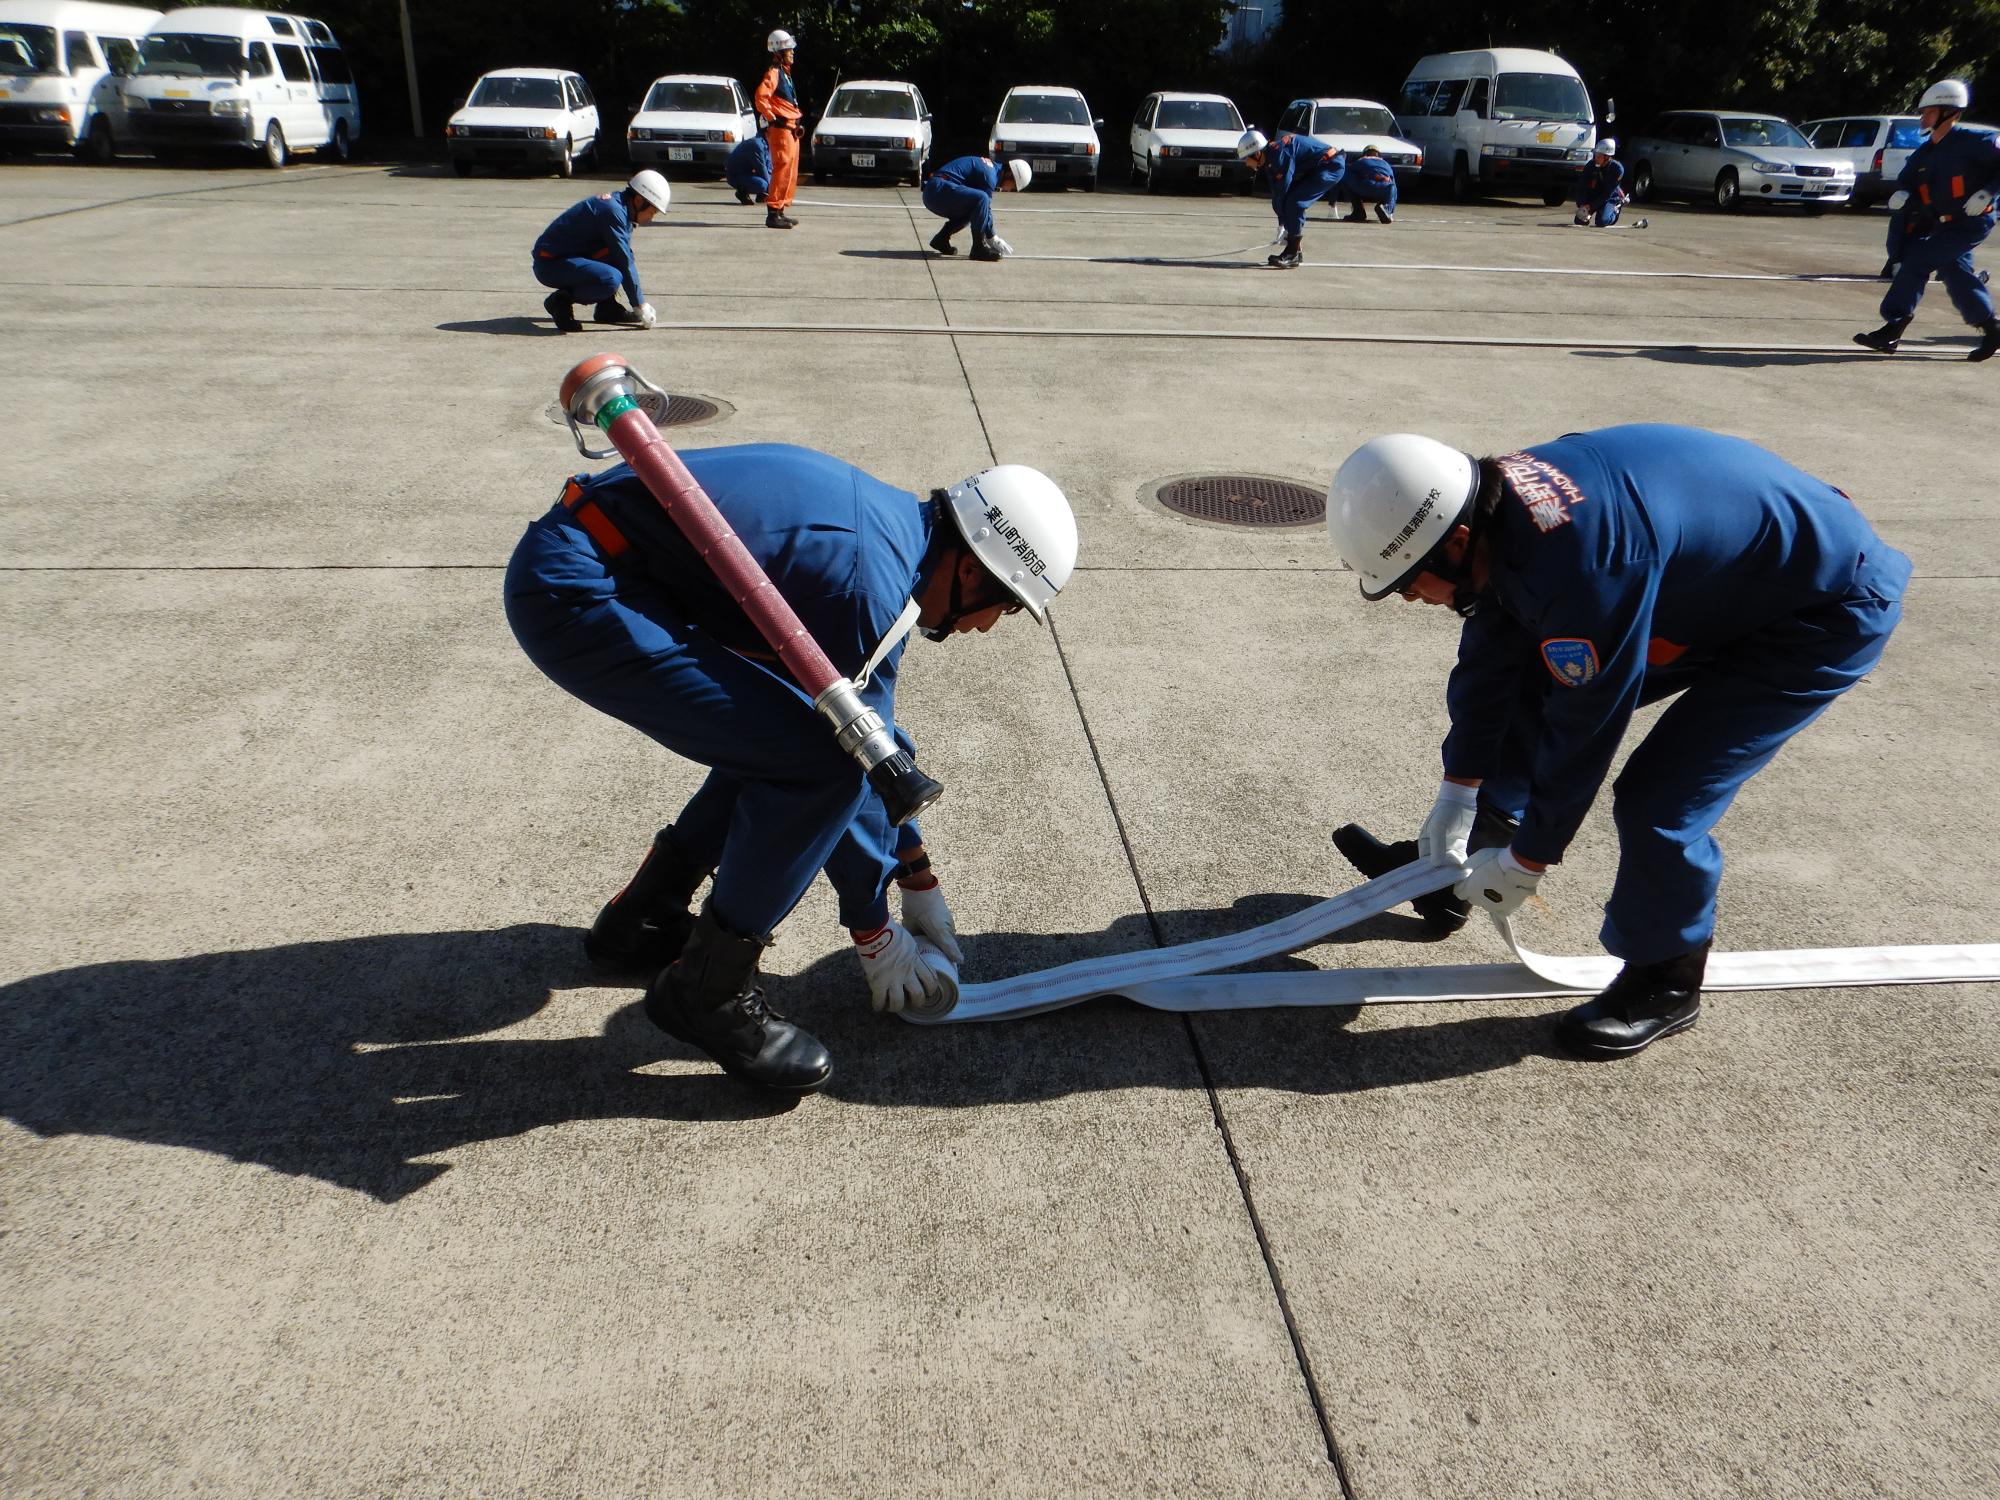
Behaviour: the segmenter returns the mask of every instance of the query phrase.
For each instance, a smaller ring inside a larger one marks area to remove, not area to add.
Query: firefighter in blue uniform
[[[1344,218],[1351,222],[1366,222],[1368,204],[1373,204],[1376,219],[1384,225],[1392,223],[1398,200],[1398,188],[1394,169],[1381,155],[1377,147],[1369,145],[1357,156],[1348,161],[1340,192],[1340,199],[1352,205],[1351,210]]]
[[[1609,227],[1616,224],[1627,196],[1622,187],[1624,168],[1615,158],[1617,146],[1615,139],[1603,138],[1595,144],[1592,157],[1578,176],[1573,225],[1580,227]]]
[[[587,198],[571,206],[547,226],[535,243],[531,266],[538,282],[555,289],[543,304],[559,331],[572,332],[582,329],[571,308],[575,303],[592,303],[596,322],[635,323],[650,330],[656,323],[655,310],[644,300],[630,236],[633,227],[649,223],[669,206],[671,194],[665,178],[653,169],[637,172],[620,192]],[[631,310],[621,308],[615,298],[622,286]]]
[[[772,173],[770,150],[761,133],[751,135],[732,149],[725,161],[724,178],[735,191],[738,203],[746,204],[763,201],[769,189]]]
[[[985,156],[965,156],[943,164],[924,179],[921,195],[925,208],[946,221],[944,226],[928,243],[941,256],[957,253],[951,239],[959,230],[971,226],[971,260],[995,262],[1011,252],[1011,246],[996,236],[991,201],[997,191],[1024,191],[1033,178],[1029,162],[1016,158],[1001,166]]]
[[[1995,195],[2000,192],[2000,138],[1957,125],[1970,100],[1969,88],[1960,80],[1944,80],[1928,88],[1920,101],[1919,122],[1927,138],[1912,151],[1898,180],[1888,234],[1888,273],[1893,281],[1881,304],[1882,328],[1854,335],[1855,342],[1882,352],[1894,352],[1911,321],[1932,273],[1937,272],[1960,315],[1983,336],[1967,358],[1982,362],[2000,351],[2000,325],[1990,293],[1973,264],[1973,253],[1995,227]]]
[[[576,476],[515,548],[505,579],[506,616],[525,653],[559,687],[711,771],[671,826],[659,832],[633,880],[602,909],[585,942],[589,957],[604,966],[654,973],[645,1012],[663,1030],[706,1051],[735,1076],[778,1091],[811,1092],[830,1076],[831,1062],[819,1041],[769,1008],[757,979],[760,952],[821,869],[828,875],[878,1009],[899,1010],[948,981],[918,947],[919,935],[959,962],[952,920],[914,824],[892,827],[882,802],[733,599],[632,470],[622,463],[594,476]],[[1076,521],[1059,487],[1034,469],[1002,464],[920,500],[833,457],[787,445],[756,445],[686,451],[684,463],[838,671],[862,683],[864,701],[891,727],[904,634],[914,625],[932,640],[989,628],[1024,607],[1040,622],[1075,564]],[[900,887],[902,922],[891,921],[886,896],[892,881]],[[712,874],[713,884],[698,917],[689,910],[695,891]]]
[[[1267,171],[1272,203],[1284,241],[1281,252],[1268,257],[1267,265],[1283,269],[1297,268],[1302,262],[1301,245],[1306,212],[1314,204],[1338,188],[1346,171],[1343,155],[1338,150],[1309,135],[1282,134],[1274,144],[1255,129],[1245,131],[1237,144],[1237,158],[1253,171]]]
[[[1475,459],[1424,436],[1374,438],[1343,463],[1330,488],[1328,531],[1370,600],[1392,595],[1455,608],[1466,617],[1446,696],[1450,718],[1439,798],[1415,843],[1369,846],[1361,867],[1372,876],[1414,857],[1470,866],[1449,910],[1425,913],[1449,927],[1476,904],[1503,918],[1515,911],[1564,853],[1600,788],[1635,709],[1679,694],[1625,764],[1612,793],[1621,857],[1600,936],[1625,966],[1604,993],[1565,1015],[1557,1036],[1585,1056],[1623,1056],[1695,1023],[1723,859],[1711,831],[1745,781],[1876,663],[1899,616],[1911,562],[1882,541],[1843,493],[1746,441],[1681,426],[1633,425],[1573,435],[1497,458]]]

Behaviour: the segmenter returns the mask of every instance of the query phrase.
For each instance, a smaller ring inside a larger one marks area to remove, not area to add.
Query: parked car
[[[1454,199],[1463,201],[1481,193],[1535,193],[1549,206],[1570,200],[1596,138],[1596,119],[1587,89],[1574,67],[1555,54],[1516,48],[1499,48],[1428,55],[1415,64],[1399,92],[1395,113],[1401,135],[1423,151],[1425,176],[1449,179]]]
[[[1737,210],[1746,202],[1795,203],[1815,208],[1848,202],[1855,188],[1855,169],[1838,151],[1815,149],[1792,123],[1781,118],[1750,111],[1670,111],[1628,142],[1624,154],[1630,166],[1629,191],[1637,201],[1668,195],[1709,201],[1724,212]]]
[[[111,160],[117,144],[129,138],[127,112],[118,81],[137,70],[139,41],[162,16],[158,11],[123,5],[80,3],[75,0],[0,0],[0,146],[40,147],[73,151],[78,157],[103,163]]]
[[[1424,153],[1418,145],[1399,136],[1394,116],[1387,107],[1374,101],[1355,98],[1310,98],[1294,100],[1279,118],[1278,129],[1311,136],[1345,152],[1356,154],[1372,144],[1396,172],[1399,192],[1406,192],[1423,167]]]
[[[932,116],[916,86],[900,81],[857,80],[842,83],[833,91],[811,139],[811,168],[818,182],[837,174],[878,175],[919,184],[932,142]]]
[[[1802,124],[1800,131],[1816,149],[1834,152],[1846,160],[1855,172],[1855,185],[1850,204],[1859,210],[1888,197],[1910,153],[1924,139],[1920,124],[1914,115],[1874,115],[1819,119]]]
[[[1103,122],[1092,116],[1083,95],[1073,88],[1051,85],[1022,85],[1010,89],[1001,102],[988,142],[988,153],[997,161],[1019,158],[1028,160],[1037,182],[1065,186],[1074,183],[1091,192],[1097,188],[1101,144],[1096,130]]]
[[[1231,100],[1221,95],[1183,92],[1155,92],[1145,97],[1133,119],[1129,141],[1132,181],[1156,193],[1172,181],[1213,182],[1218,188],[1233,185],[1247,192],[1253,173],[1237,159],[1236,145],[1245,128],[1240,112]]]
[[[133,143],[165,154],[194,149],[254,151],[272,168],[281,168],[295,151],[310,150],[346,161],[362,131],[358,96],[349,64],[332,31],[323,22],[303,16],[219,7],[190,7],[167,12],[141,40],[139,67],[121,86]]]
[[[628,153],[634,164],[664,168],[692,167],[719,177],[733,145],[756,133],[756,118],[749,98],[736,80],[718,75],[665,75],[653,82],[627,129]]]
[[[538,164],[568,179],[581,161],[594,163],[600,126],[598,107],[584,78],[571,71],[547,68],[514,68],[492,71],[480,76],[464,104],[451,115],[445,127],[448,154],[458,175],[471,176],[477,164]]]

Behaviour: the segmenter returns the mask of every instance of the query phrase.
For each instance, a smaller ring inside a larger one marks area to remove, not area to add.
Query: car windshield
[[[557,79],[503,75],[482,78],[467,101],[468,107],[496,107],[530,109],[559,110],[563,108],[563,92]]]
[[[1155,128],[1230,131],[1240,132],[1243,128],[1241,118],[1234,104],[1225,100],[1161,100]]]
[[[1587,96],[1580,81],[1570,76],[1535,73],[1501,73],[1497,80],[1493,113],[1496,120],[1542,120],[1556,122],[1588,122],[1591,118]]]
[[[1396,128],[1392,115],[1386,108],[1354,106],[1320,106],[1315,113],[1313,133],[1394,136]]]
[[[1923,134],[1920,123],[1916,118],[1896,118],[1891,120],[1887,145],[1891,149],[1913,149],[1922,142]]]
[[[1768,147],[1807,148],[1809,144],[1795,126],[1781,119],[1766,118],[1746,119],[1725,119],[1720,121],[1725,145],[1732,147],[1747,148]]]
[[[1083,101],[1073,96],[1048,94],[1016,93],[1008,96],[998,121],[1005,124],[1057,125],[1089,126],[1090,118]]]
[[[193,77],[234,77],[242,66],[243,53],[241,39],[216,35],[181,33],[158,33],[145,37],[141,43],[141,74]]]
[[[47,26],[8,23],[0,25],[0,73],[19,75],[28,74],[48,74],[58,72],[55,30]]]
[[[829,116],[840,118],[872,118],[914,121],[918,117],[914,96],[900,90],[855,88],[836,90],[828,110]]]
[[[662,82],[654,84],[642,108],[649,112],[693,112],[715,114],[732,114],[737,112],[734,96],[727,84],[683,82]]]

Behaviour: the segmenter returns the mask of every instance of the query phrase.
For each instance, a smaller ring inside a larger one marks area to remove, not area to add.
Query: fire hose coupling
[[[594,426],[608,433],[611,423],[627,411],[639,410],[655,428],[662,426],[668,410],[669,394],[626,365],[621,355],[606,354],[584,361],[572,369],[560,388],[561,403],[569,430],[581,455],[596,460],[619,456],[615,446],[598,449],[589,446],[583,429]]]
[[[920,770],[898,744],[878,714],[861,700],[859,688],[844,678],[832,684],[814,700],[814,708],[833,725],[837,744],[863,767],[868,782],[880,796],[893,824],[899,826],[909,821],[939,799],[944,786]]]

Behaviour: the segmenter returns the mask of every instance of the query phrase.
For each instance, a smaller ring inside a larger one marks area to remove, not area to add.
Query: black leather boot
[[[1286,239],[1282,252],[1269,262],[1275,267],[1282,269],[1293,269],[1302,265],[1301,236],[1291,236]]]
[[[709,871],[695,867],[673,839],[671,827],[660,830],[640,867],[625,888],[602,908],[584,939],[585,954],[594,965],[615,972],[655,974],[679,956],[695,921],[689,906],[695,891]]]
[[[929,240],[929,246],[940,255],[951,256],[957,253],[956,247],[952,244],[949,228],[941,230]]]
[[[1967,357],[1971,362],[1982,362],[1993,357],[1996,352],[2000,352],[2000,319],[1990,319],[1983,325],[1981,341]]]
[[[1336,849],[1368,879],[1373,880],[1418,859],[1418,843],[1413,839],[1384,844],[1357,823],[1339,826],[1331,836]],[[1413,909],[1434,929],[1446,933],[1457,931],[1469,917],[1470,906],[1447,887],[1412,900]],[[1509,845],[1518,826],[1514,819],[1482,805],[1478,809],[1468,843],[1468,853]]]
[[[608,299],[596,304],[593,310],[594,320],[600,323],[611,324],[623,324],[637,322],[637,315],[616,301]]]
[[[573,314],[571,301],[562,291],[556,291],[544,300],[543,306],[553,320],[558,331],[565,332],[581,331],[583,325]]]
[[[1359,201],[1355,201],[1352,206],[1350,212],[1342,216],[1343,220],[1347,222],[1367,222],[1368,212],[1366,206]]]
[[[1565,1014],[1555,1030],[1561,1044],[1580,1055],[1597,1058],[1614,1058],[1635,1054],[1658,1039],[1692,1027],[1699,1016],[1701,987],[1710,945],[1706,943],[1689,953],[1647,965],[1626,965],[1602,994]]]
[[[969,260],[984,262],[998,262],[1003,258],[997,248],[995,248],[990,238],[975,238],[969,254]]]
[[[1899,347],[1900,341],[1911,320],[1905,318],[1886,321],[1880,329],[1853,335],[1853,342],[1880,352],[1893,353]]]
[[[771,941],[769,936],[746,937],[724,929],[706,904],[694,924],[679,958],[656,977],[643,1002],[647,1017],[664,1032],[709,1054],[732,1078],[776,1092],[809,1093],[822,1087],[832,1074],[831,1059],[822,1044],[811,1034],[770,1009],[756,975],[762,951]]]

